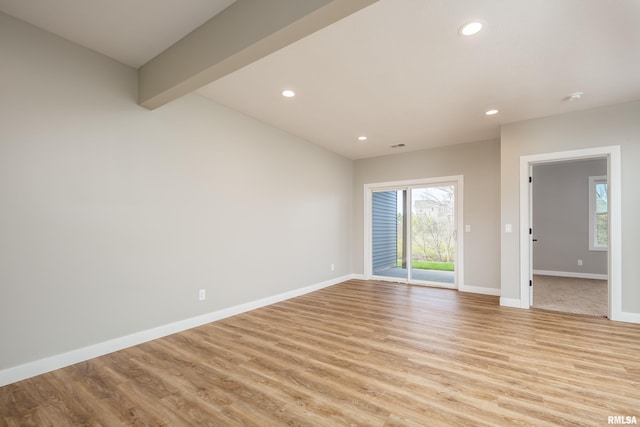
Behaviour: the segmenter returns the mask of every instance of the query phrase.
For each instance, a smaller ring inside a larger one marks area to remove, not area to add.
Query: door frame
[[[364,184],[364,254],[364,275],[366,279],[373,279],[372,264],[372,196],[373,192],[396,190],[406,188],[410,189],[422,186],[436,186],[440,184],[455,184],[456,232],[454,258],[455,262],[454,277],[454,286],[442,286],[449,288],[464,290],[464,220],[463,216],[464,210],[464,179],[463,175],[449,176],[396,181]],[[413,284],[425,284],[425,282],[412,280],[404,280]],[[375,275],[376,279],[387,280],[394,280],[394,278],[385,278]]]
[[[532,235],[528,232],[531,226],[532,216],[531,186],[529,182],[530,172],[533,164],[595,158],[606,158],[609,196],[609,236],[608,259],[608,291],[609,299],[608,304],[609,320],[622,320],[622,295],[621,288],[622,266],[621,193],[621,161],[620,146],[608,146],[588,149],[566,151],[524,156],[520,156],[520,298],[521,308],[531,308],[531,293],[529,282],[533,267],[531,260]]]

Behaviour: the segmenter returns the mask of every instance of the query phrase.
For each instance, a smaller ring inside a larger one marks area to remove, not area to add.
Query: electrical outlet
[[[335,265],[332,263],[330,267],[331,271],[334,271],[335,269]]]
[[[201,289],[200,288],[198,296],[200,302],[206,299],[206,293],[205,289]]]
[[[577,262],[578,266],[583,266],[583,260],[578,260]]]

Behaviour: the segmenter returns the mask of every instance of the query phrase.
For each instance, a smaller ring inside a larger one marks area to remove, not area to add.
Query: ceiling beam
[[[379,0],[238,0],[230,6],[138,69],[138,103],[145,108],[154,109],[195,90],[274,52]]]

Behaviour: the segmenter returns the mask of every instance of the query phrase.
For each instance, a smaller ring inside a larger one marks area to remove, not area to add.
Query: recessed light
[[[583,96],[583,92],[575,92],[571,94],[567,97],[567,99],[568,101],[573,102],[579,100]]]
[[[492,109],[485,112],[485,114],[489,116],[497,114],[500,111],[496,109]]]
[[[469,22],[471,23],[467,23],[460,28],[459,31],[460,34],[466,36],[470,36],[475,34],[479,32],[482,28],[482,23],[478,22]]]
[[[360,141],[366,141],[368,139],[367,136],[361,135],[363,136],[359,136],[358,139]]]
[[[282,92],[282,96],[289,98],[293,97],[295,96],[295,92],[292,90],[285,90]]]

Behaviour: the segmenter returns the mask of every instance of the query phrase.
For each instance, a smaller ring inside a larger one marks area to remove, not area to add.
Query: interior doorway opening
[[[564,161],[534,163],[532,167],[532,266],[533,270],[532,307],[546,310],[602,317],[608,317],[608,210],[607,157],[599,157]]]
[[[608,317],[613,320],[620,320],[622,315],[621,306],[621,202],[620,184],[621,180],[620,163],[620,146],[611,146],[591,149],[579,150],[528,156],[521,157],[520,168],[520,268],[521,277],[520,296],[521,308],[529,308],[535,305],[533,290],[535,285],[534,274],[534,250],[533,245],[537,244],[533,220],[533,196],[532,175],[534,165],[602,158],[606,159],[607,165],[606,175],[607,179],[607,230],[606,279],[608,284],[607,291],[608,298],[607,307]]]

